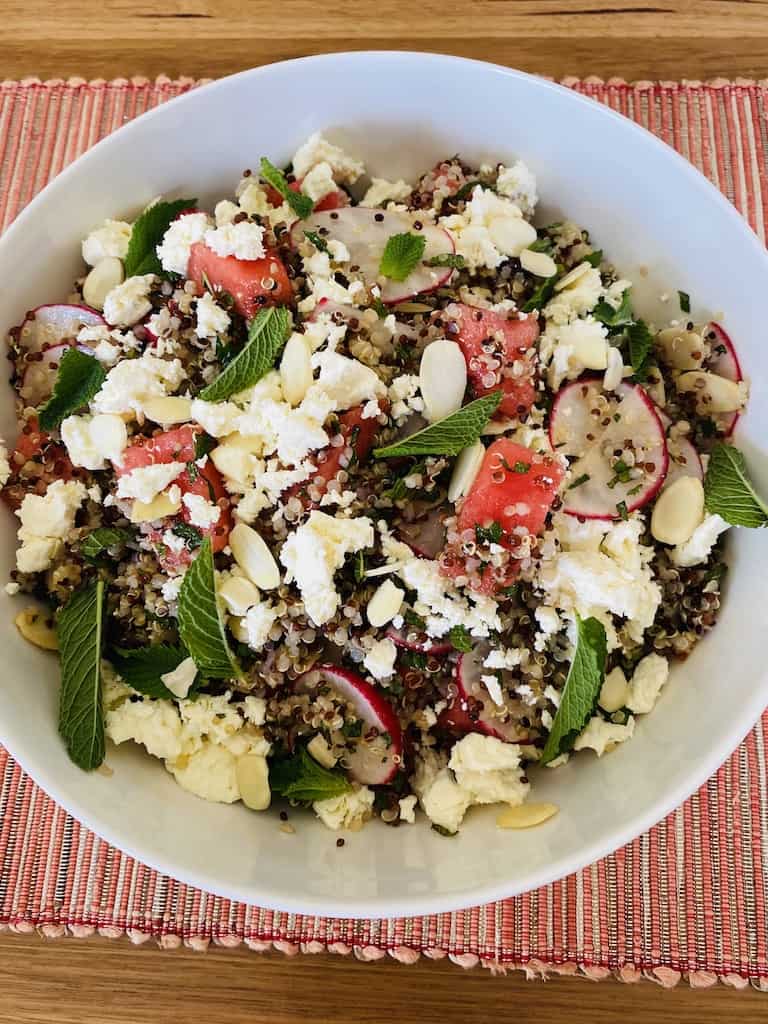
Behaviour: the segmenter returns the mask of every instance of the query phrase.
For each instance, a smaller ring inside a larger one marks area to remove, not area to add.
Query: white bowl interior
[[[207,204],[232,192],[242,170],[266,155],[281,165],[310,132],[320,129],[363,159],[376,175],[413,177],[444,156],[458,151],[471,162],[522,157],[538,174],[544,218],[564,214],[585,225],[623,274],[637,281],[641,309],[651,314],[658,293],[687,290],[696,316],[721,310],[754,386],[764,380],[768,366],[759,301],[768,281],[763,247],[721,196],[673,152],[619,116],[558,86],[490,65],[422,54],[356,53],[278,64],[220,81],[153,111],[107,139],[58,178],[23,214],[0,242],[0,326],[17,324],[26,309],[65,296],[80,270],[79,240],[105,217],[134,213],[156,194],[193,195]],[[281,909],[341,916],[385,916],[441,911],[514,894],[562,876],[621,845],[670,811],[708,777],[741,739],[768,701],[763,641],[768,620],[761,569],[767,538],[759,532],[731,531],[728,593],[718,627],[675,672],[654,713],[640,721],[633,740],[602,761],[587,753],[560,770],[534,773],[534,798],[555,801],[561,813],[544,826],[527,832],[498,831],[492,810],[473,811],[456,839],[444,840],[423,824],[392,829],[375,822],[337,848],[334,836],[308,814],[294,813],[295,835],[281,833],[275,813],[258,815],[236,806],[209,805],[179,789],[158,763],[126,745],[107,754],[114,775],[83,774],[68,761],[56,732],[58,664],[22,641],[11,623],[19,599],[7,598],[0,633],[7,664],[0,693],[0,738],[34,778],[70,811],[117,846],[175,877],[223,895]],[[768,489],[768,406],[757,393],[737,435],[764,490]],[[0,568],[6,573],[14,563],[14,525],[7,514],[2,521]],[[12,439],[15,429],[9,392],[2,400],[2,430]]]

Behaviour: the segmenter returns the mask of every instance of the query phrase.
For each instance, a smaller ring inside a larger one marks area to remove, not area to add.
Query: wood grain
[[[499,0],[420,0],[419,4],[393,0],[367,2],[298,0],[281,3],[264,0],[104,0],[99,6],[74,0],[4,0],[1,68],[4,77],[57,76],[111,77],[131,74],[214,77],[268,62],[315,53],[364,48],[423,49],[486,59],[559,78],[568,75],[622,76],[628,79],[665,78],[761,77],[768,74],[768,0]]]
[[[696,991],[682,985],[669,991],[647,982],[634,985],[596,984],[581,978],[556,978],[546,983],[526,982],[518,973],[498,977],[478,968],[466,971],[446,961],[399,965],[388,959],[370,965],[337,956],[305,956],[291,960],[280,954],[256,954],[244,949],[229,951],[214,948],[205,955],[188,951],[160,952],[153,946],[130,947],[126,941],[61,939],[49,943],[32,936],[0,935],[0,1023],[5,1024],[161,1024],[193,1020],[211,1024],[292,1024],[305,1019],[314,1024],[447,1024],[488,1024],[488,1020],[535,1020],[537,1024],[641,1022],[651,1024],[701,1024],[735,1018],[741,1024],[765,1024],[767,1008],[766,995],[750,990],[739,992],[722,987]]]

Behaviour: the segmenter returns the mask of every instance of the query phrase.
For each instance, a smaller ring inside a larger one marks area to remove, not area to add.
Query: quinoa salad
[[[113,744],[139,744],[191,794],[260,811],[277,806],[286,832],[310,809],[331,829],[357,829],[374,816],[390,825],[413,824],[420,810],[441,835],[456,834],[472,805],[498,805],[497,824],[510,829],[539,825],[556,815],[556,804],[535,802],[536,773],[577,755],[602,757],[630,738],[666,686],[670,670],[716,624],[724,576],[723,535],[730,526],[761,527],[768,519],[732,435],[749,393],[734,346],[724,329],[671,283],[666,323],[645,322],[633,307],[631,286],[580,225],[538,222],[536,177],[522,161],[475,167],[450,156],[413,183],[369,177],[361,161],[315,133],[282,170],[263,157],[211,211],[192,198],[159,198],[130,220],[106,220],[82,240],[83,272],[68,297],[52,296],[9,332],[7,342],[19,429],[14,449],[0,458],[2,493],[18,527],[17,566],[5,592],[37,600],[13,611],[23,638],[61,657],[60,735],[71,758],[86,771],[103,766]]]

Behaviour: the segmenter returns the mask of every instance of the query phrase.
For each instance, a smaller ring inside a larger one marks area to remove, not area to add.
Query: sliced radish
[[[399,524],[397,528],[397,533],[416,555],[424,558],[435,559],[445,544],[445,533],[444,518],[447,513],[443,507],[432,510],[424,516],[412,522]]]
[[[734,345],[726,331],[718,323],[710,322],[707,328],[707,333],[715,336],[712,346],[712,354],[706,364],[706,370],[733,382],[740,382],[744,379],[741,367]],[[713,415],[713,417],[727,437],[732,435],[739,417],[740,413],[722,413]]]
[[[318,319],[320,314],[329,315],[339,322],[347,322],[351,319],[355,319],[359,320],[361,313],[360,309],[352,305],[339,303],[323,298],[317,305],[308,318],[310,322],[314,322]]]
[[[571,485],[563,494],[563,510],[569,514],[592,519],[613,519],[642,507],[658,493],[668,470],[669,458],[664,429],[655,406],[645,390],[638,385],[623,383],[611,394],[603,393],[600,381],[584,378],[560,389],[553,404],[550,422],[550,440],[556,451],[571,458]],[[632,465],[627,469],[627,460],[621,457],[629,451],[632,455]]]
[[[505,696],[502,704],[496,704],[481,677],[494,674],[491,670],[483,668],[483,661],[489,650],[488,645],[481,645],[470,652],[461,655],[456,668],[455,679],[458,689],[458,695],[454,705],[454,713],[457,720],[464,720],[460,713],[467,715],[473,727],[470,731],[480,732],[497,738],[506,742],[526,742],[529,736],[520,724],[512,720],[510,707]]]
[[[352,265],[358,265],[369,286],[381,282],[382,301],[387,304],[396,304],[419,294],[432,291],[449,280],[452,268],[426,266],[425,260],[455,251],[454,241],[446,230],[418,219],[420,214],[377,210],[360,207],[346,207],[338,210],[318,213],[294,225],[291,233],[294,242],[300,241],[306,229],[318,232],[325,237],[342,242],[349,251]],[[380,278],[379,267],[386,244],[393,235],[406,233],[423,235],[426,243],[422,260],[404,281]]]
[[[425,633],[416,629],[403,627],[398,629],[392,626],[387,631],[387,637],[393,641],[398,648],[413,652],[437,655],[449,653],[453,649],[451,643],[431,638]]]
[[[91,354],[92,350],[83,345],[74,345],[70,343],[61,343],[48,346],[38,353],[40,358],[26,365],[19,394],[29,405],[38,406],[51,395],[57,375],[59,365],[64,354],[70,347],[76,347],[81,351]]]
[[[403,739],[401,727],[394,709],[381,692],[354,672],[342,667],[326,664],[315,669],[313,674],[319,672],[320,680],[331,687],[353,706],[366,727],[355,748],[346,758],[351,773],[358,782],[365,785],[383,785],[391,781],[402,763]]]
[[[106,325],[106,321],[100,313],[84,305],[52,304],[38,307],[28,313],[19,330],[19,345],[27,351],[34,353],[56,345],[68,339],[75,339],[82,326]]]
[[[669,458],[669,466],[663,485],[664,489],[681,477],[694,477],[703,481],[704,473],[702,463],[699,455],[693,444],[685,436],[667,436],[667,443]]]

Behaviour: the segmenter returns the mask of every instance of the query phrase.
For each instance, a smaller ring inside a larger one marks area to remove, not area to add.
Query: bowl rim
[[[753,698],[736,709],[718,743],[676,787],[661,794],[646,811],[634,817],[631,824],[610,828],[575,851],[528,873],[524,881],[471,885],[448,896],[425,895],[406,899],[371,896],[351,906],[308,895],[276,899],[256,881],[246,888],[231,884],[203,869],[191,872],[174,865],[170,859],[157,852],[146,852],[141,841],[134,842],[96,820],[77,798],[70,796],[59,784],[54,772],[41,763],[27,769],[24,755],[18,756],[14,742],[0,733],[0,740],[16,761],[51,798],[85,826],[113,846],[155,870],[184,883],[239,902],[253,903],[270,910],[334,917],[361,918],[387,918],[448,912],[516,896],[559,880],[616,851],[668,816],[708,780],[744,740],[764,710],[765,702],[756,687]],[[520,80],[541,91],[558,94],[565,103],[577,107],[587,106],[607,122],[621,123],[622,129],[644,138],[645,145],[662,152],[697,191],[703,192],[708,202],[715,203],[737,225],[752,249],[752,259],[762,262],[768,275],[768,253],[753,229],[720,190],[686,159],[652,132],[609,107],[556,82],[495,63],[446,54],[382,49],[338,52],[308,56],[250,68],[196,87],[147,111],[115,130],[84,152],[45,186],[22,210],[0,238],[0,247],[11,247],[33,219],[46,194],[79,173],[97,153],[117,136],[124,138],[141,131],[146,120],[167,116],[161,112],[189,105],[200,92],[231,88],[232,81],[267,78],[278,69],[345,63],[350,70],[369,70],[371,60],[392,64],[419,64],[440,66],[447,74],[452,67],[470,65],[501,78]]]

